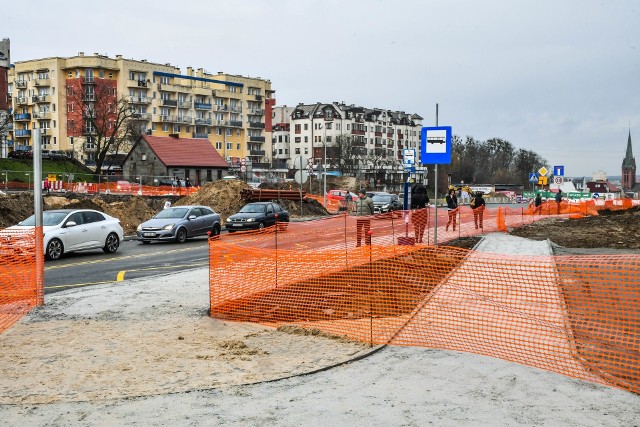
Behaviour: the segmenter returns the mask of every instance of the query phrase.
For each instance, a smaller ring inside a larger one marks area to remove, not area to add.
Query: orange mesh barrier
[[[34,307],[43,304],[44,293],[43,284],[43,270],[38,275],[35,251],[37,241],[42,248],[42,232],[40,228],[37,233],[33,230],[14,230],[2,229],[0,235],[0,332],[6,330]]]
[[[471,352],[504,359],[582,379],[616,386],[640,393],[640,257],[636,255],[616,256],[529,257],[488,254],[444,246],[430,246],[425,243],[433,240],[433,211],[427,208],[424,244],[416,244],[415,225],[425,220],[414,212],[368,218],[342,215],[317,221],[283,224],[261,231],[218,237],[210,241],[210,315],[215,318],[255,322],[272,326],[294,324],[369,343],[429,347]],[[476,231],[472,209],[462,210],[456,231],[444,232],[448,212],[438,218],[438,233],[450,238]],[[504,208],[504,224],[530,222],[539,218],[520,210],[519,215]],[[497,228],[499,210],[485,209],[484,228]],[[367,235],[363,226],[358,247],[358,219],[369,220],[371,245],[367,245]]]

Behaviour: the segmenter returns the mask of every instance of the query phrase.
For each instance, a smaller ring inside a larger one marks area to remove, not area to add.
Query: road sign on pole
[[[451,164],[451,142],[452,130],[451,126],[437,126],[435,127],[423,127],[421,133],[421,164]]]
[[[554,176],[554,183],[558,185],[562,185],[564,181],[563,176]]]
[[[529,182],[537,182],[538,180],[538,176],[535,172],[533,173],[529,173]]]
[[[564,166],[554,166],[554,173],[553,171],[554,176],[564,176]]]

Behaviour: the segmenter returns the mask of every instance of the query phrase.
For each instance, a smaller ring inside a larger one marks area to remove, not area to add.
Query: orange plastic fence
[[[433,232],[426,230],[422,243],[415,243],[414,212],[370,219],[371,245],[367,245],[364,229],[358,247],[357,218],[344,215],[316,221],[282,224],[260,232],[223,236],[210,241],[210,313],[211,317],[273,325],[294,324],[370,343],[429,347],[471,352],[513,361],[570,376],[640,392],[640,257],[635,255],[616,256],[524,257],[487,254],[446,246],[432,246]],[[497,230],[499,216],[508,225],[534,221],[545,217],[501,208],[484,210],[483,229]],[[472,210],[463,208],[455,231],[444,231],[448,213],[438,219],[438,240],[476,232]],[[433,214],[429,210],[426,221],[433,227]]]
[[[0,333],[11,326],[34,307],[43,304],[43,261],[36,263],[35,247],[38,242],[42,248],[42,230],[14,230],[2,229],[0,233]]]

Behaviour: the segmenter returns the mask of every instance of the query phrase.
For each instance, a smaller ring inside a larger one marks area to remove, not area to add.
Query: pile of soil
[[[640,250],[640,241],[638,237],[640,233],[640,205],[626,210],[605,210],[599,211],[599,215],[580,218],[561,218],[553,217],[511,230],[510,234],[534,240],[544,240],[548,239],[555,244],[567,248],[603,248],[633,250]]]

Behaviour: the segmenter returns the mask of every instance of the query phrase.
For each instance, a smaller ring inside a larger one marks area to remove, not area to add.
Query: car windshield
[[[392,196],[387,194],[377,194],[373,196],[372,200],[375,202],[382,202],[387,203],[391,202],[392,198]]]
[[[67,216],[68,212],[51,212],[43,211],[43,226],[53,226],[61,223],[64,219]],[[35,215],[32,215],[18,224],[24,226],[35,226]]]
[[[246,205],[238,212],[243,213],[264,213],[266,210],[266,205],[254,205],[248,204],[250,205]]]
[[[187,208],[166,208],[168,209],[164,209],[154,216],[155,219],[182,218],[185,216],[188,210]]]

